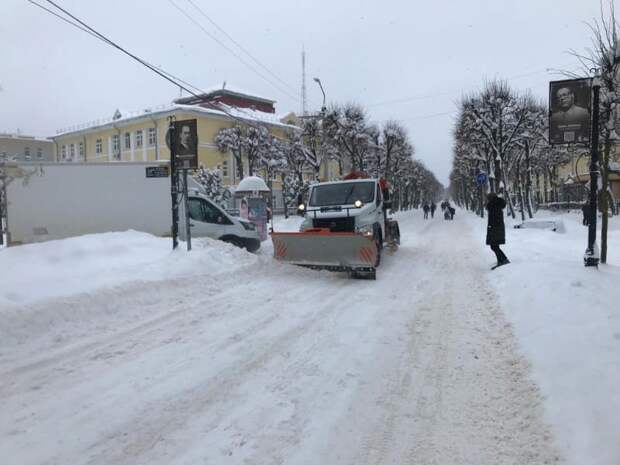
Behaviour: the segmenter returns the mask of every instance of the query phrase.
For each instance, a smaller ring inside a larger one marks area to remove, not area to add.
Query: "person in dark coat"
[[[430,206],[431,218],[434,218],[434,214],[436,209],[436,205],[435,202],[432,202]]]
[[[494,268],[510,263],[506,256],[500,248],[500,244],[505,244],[505,230],[503,209],[506,207],[506,201],[494,193],[489,193],[487,196],[488,223],[486,239],[486,243],[496,255],[497,259],[497,264]]]
[[[448,208],[450,216],[450,220],[453,220],[455,212],[455,208],[451,206],[448,207]]]
[[[429,211],[430,208],[428,204],[424,204],[423,208],[424,214],[424,219],[428,219],[428,215]]]
[[[588,226],[590,221],[590,206],[588,202],[585,202],[582,207],[583,218],[582,223],[584,226]]]

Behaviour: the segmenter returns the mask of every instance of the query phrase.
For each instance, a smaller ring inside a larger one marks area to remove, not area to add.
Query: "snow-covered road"
[[[404,243],[396,253],[385,257],[376,282],[348,280],[344,275],[286,267],[270,260],[268,246],[260,257],[215,278],[206,275],[149,282],[131,282],[86,293],[42,300],[14,310],[46,321],[45,325],[23,324],[29,330],[8,335],[0,344],[0,460],[5,465],[56,464],[216,464],[417,464],[527,464],[564,463],[544,422],[541,396],[531,380],[527,362],[519,355],[511,328],[505,320],[489,280],[490,253],[480,255],[482,238],[462,214],[453,223],[437,219],[425,222],[418,216],[405,214],[400,217]]]

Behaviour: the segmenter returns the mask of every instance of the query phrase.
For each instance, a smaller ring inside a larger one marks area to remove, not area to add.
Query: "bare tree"
[[[617,113],[620,102],[620,44],[618,40],[619,30],[619,25],[615,17],[614,3],[609,1],[609,10],[606,14],[601,4],[601,18],[589,26],[592,33],[592,48],[588,49],[585,54],[580,54],[574,51],[571,52],[581,63],[585,71],[596,70],[601,85],[600,90],[601,94],[600,99],[599,128],[603,149],[603,155],[601,167],[601,192],[599,193],[600,209],[602,213],[601,232],[601,262],[606,264],[608,244],[607,238],[609,210],[616,211],[613,202],[613,194],[610,189],[609,177],[610,169],[610,156],[611,148],[617,137],[615,130]]]

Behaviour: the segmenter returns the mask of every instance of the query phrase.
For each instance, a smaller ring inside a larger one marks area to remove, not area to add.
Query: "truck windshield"
[[[321,185],[313,188],[309,204],[311,206],[328,206],[352,204],[358,200],[362,201],[364,204],[372,202],[374,198],[374,190],[375,182],[367,182],[344,183]]]

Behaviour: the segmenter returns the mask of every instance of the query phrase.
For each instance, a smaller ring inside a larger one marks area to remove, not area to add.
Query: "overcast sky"
[[[548,68],[575,70],[578,65],[568,49],[584,51],[592,39],[586,23],[600,17],[599,0],[503,0],[361,1],[346,0],[316,1],[250,0],[216,2],[201,0],[55,0],[61,6],[134,53],[201,88],[220,87],[225,80],[228,86],[277,100],[276,112],[301,111],[301,49],[306,48],[308,110],[318,110],[323,98],[313,76],[321,77],[329,102],[355,101],[366,107],[372,120],[379,122],[395,118],[407,127],[420,159],[446,184],[451,164],[451,131],[460,95],[479,89],[486,78],[506,78],[516,90],[529,89],[546,102],[549,80],[561,79]],[[0,130],[51,137],[57,129],[112,115],[116,108],[135,110],[169,102],[179,95],[179,89],[114,49],[63,22],[24,0],[0,0]],[[237,48],[213,23],[217,25],[260,62],[263,68]],[[262,75],[256,73],[212,38],[218,39]],[[190,3],[201,8],[213,24]],[[180,10],[185,11],[198,25],[187,18]],[[50,7],[46,0],[35,0]]]

